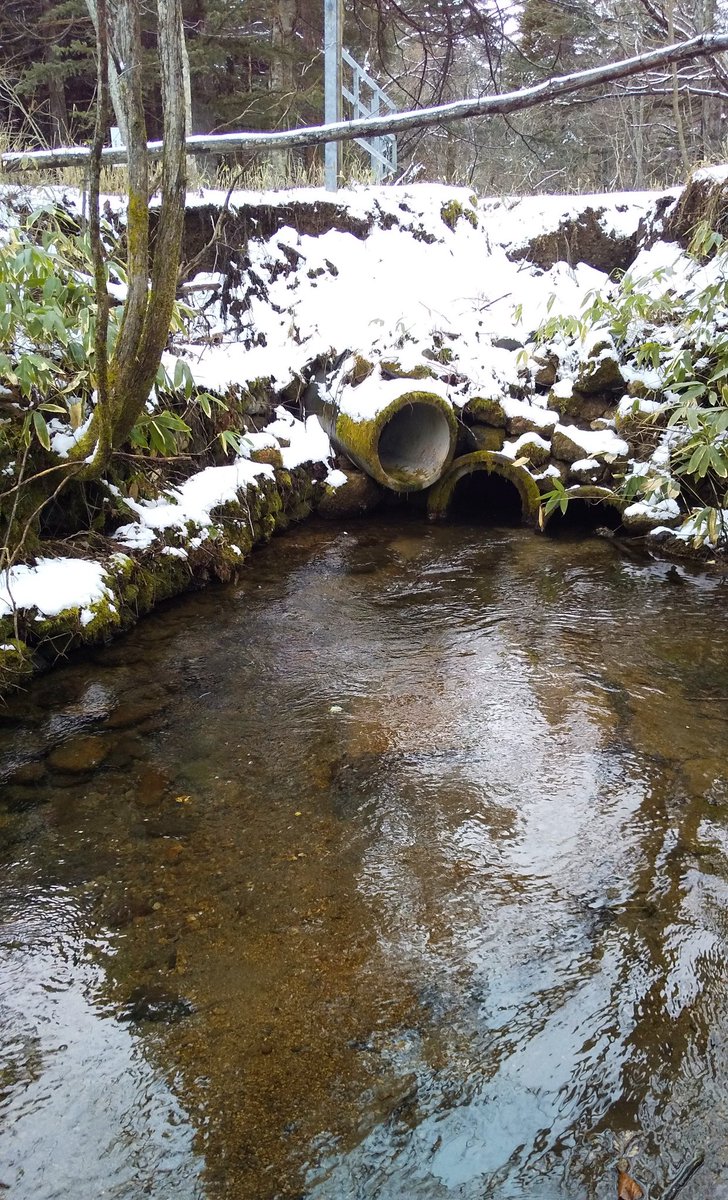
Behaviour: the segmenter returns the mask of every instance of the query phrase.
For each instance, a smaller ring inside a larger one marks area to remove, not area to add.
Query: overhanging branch
[[[648,71],[697,58],[710,57],[728,50],[728,34],[702,34],[689,40],[600,67],[552,78],[534,86],[509,93],[459,101],[378,118],[370,118],[272,133],[264,132],[235,133],[218,135],[194,135],[186,139],[187,152],[220,155],[238,151],[256,152],[261,150],[290,149],[367,137],[395,134],[469,118],[508,114],[551,102],[576,93]],[[0,156],[0,164],[7,170],[50,168],[87,164],[89,148],[54,149],[30,152],[6,152]],[[103,162],[110,164],[126,162],[126,148],[109,148],[103,150]],[[149,142],[149,158],[162,157],[162,142]]]

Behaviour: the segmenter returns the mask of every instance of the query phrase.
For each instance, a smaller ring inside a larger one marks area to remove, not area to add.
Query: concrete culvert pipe
[[[451,404],[439,394],[412,390],[401,394],[372,416],[357,415],[324,404],[319,417],[336,447],[381,484],[397,492],[417,491],[428,487],[438,480],[453,459],[457,436],[457,423]]]
[[[592,532],[602,527],[609,531],[614,532],[622,527],[622,515],[628,502],[609,489],[592,485],[574,485],[566,490],[568,502],[565,514],[558,507],[545,516],[545,531],[552,535],[557,535],[561,532],[582,533]]]
[[[538,528],[541,498],[538,486],[530,472],[523,466],[515,464],[514,460],[499,452],[477,451],[456,459],[428,496],[428,515],[431,520],[443,519],[447,516],[458,484],[466,475],[479,471],[497,474],[505,479],[515,487],[520,498],[522,523]]]

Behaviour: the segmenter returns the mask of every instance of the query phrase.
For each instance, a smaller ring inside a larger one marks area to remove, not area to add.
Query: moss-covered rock
[[[507,448],[514,456],[515,460],[525,459],[531,468],[541,469],[549,462],[551,454],[551,448],[549,443],[538,435],[533,433],[523,434],[515,443],[509,443]]]
[[[469,399],[463,410],[463,414],[466,420],[487,425],[498,428],[505,428],[507,423],[506,414],[500,401],[494,398],[482,396],[474,396]]]
[[[371,375],[375,368],[372,362],[360,355],[354,355],[352,364],[344,377],[343,382],[356,386],[363,382]]]
[[[570,464],[568,472],[568,480],[572,483],[588,485],[601,483],[608,476],[608,469],[607,464],[600,460],[589,458],[585,458]]]
[[[657,399],[632,395],[628,393],[620,402],[615,413],[615,427],[620,436],[631,443],[646,444],[654,448],[661,438],[669,416],[669,407]]]
[[[348,469],[343,472],[346,476],[346,482],[336,487],[327,486],[317,508],[318,514],[329,519],[341,519],[353,516],[360,516],[375,510],[382,501],[382,489],[371,477],[360,471]]]
[[[538,408],[525,404],[521,404],[517,411],[509,412],[506,421],[506,428],[509,435],[516,438],[526,434],[536,434],[547,439],[552,436],[559,420],[558,413]]]
[[[473,228],[477,229],[478,225],[478,220],[477,211],[473,208],[464,205],[454,198],[441,206],[440,214],[443,221],[450,230],[454,231],[460,219],[465,219],[471,224]]]
[[[619,463],[626,462],[629,451],[629,445],[608,430],[600,431],[585,431],[572,426],[557,425],[552,436],[552,444],[554,457],[570,464],[589,458],[596,458],[602,461],[609,460]]]
[[[383,379],[409,379],[420,380],[428,378],[433,378],[435,374],[434,370],[425,363],[416,364],[408,368],[403,367],[397,360],[384,360],[379,364]]]
[[[283,468],[283,461],[281,451],[278,447],[270,446],[265,446],[253,450],[250,454],[251,461],[260,464],[265,464],[279,468]]]
[[[650,503],[638,502],[630,503],[624,508],[622,516],[624,527],[633,535],[644,535],[659,527],[672,528],[677,527],[684,519],[685,514],[681,510],[675,500],[665,500],[660,502]]]
[[[292,522],[307,517],[322,493],[323,465],[308,463],[292,471],[277,470],[273,478],[263,477],[240,493],[237,500],[226,503],[212,512],[214,523],[201,529],[190,522],[187,530],[171,529],[144,549],[109,552],[109,541],[94,541],[94,557],[103,562],[105,577],[105,595],[83,608],[69,608],[55,616],[38,619],[35,610],[19,610],[17,617],[22,638],[15,638],[13,621],[7,618],[0,620],[0,696],[8,693],[35,670],[63,657],[77,647],[106,641],[131,625],[162,601],[215,579],[225,581],[234,578],[244,559],[255,544],[261,543]]]
[[[623,393],[626,384],[610,339],[606,344],[599,343],[593,346],[592,351],[588,357],[580,363],[574,383],[574,390],[585,395]]]
[[[611,394],[594,394],[590,395],[578,390],[568,381],[559,381],[549,394],[548,403],[549,407],[558,411],[561,417],[588,426],[595,420],[603,417],[606,413],[614,410],[614,400]]]
[[[475,424],[469,428],[468,432],[473,444],[472,449],[494,452],[501,452],[505,443],[505,429],[482,424]]]
[[[0,629],[0,696],[4,695],[21,686],[34,672],[36,666],[32,651],[24,641],[11,635],[9,631]]]
[[[533,353],[532,360],[535,365],[534,376],[534,382],[537,387],[544,389],[550,389],[556,381],[559,365],[559,359],[555,352],[547,349]]]

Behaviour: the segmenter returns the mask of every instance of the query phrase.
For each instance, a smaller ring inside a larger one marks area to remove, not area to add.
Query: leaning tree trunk
[[[150,282],[149,275],[149,176],[146,127],[144,117],[141,71],[141,35],[138,0],[111,0],[108,6],[109,55],[112,59],[122,43],[127,43],[129,55],[119,76],[119,91],[126,120],[128,156],[127,261],[128,291],[116,344],[107,369],[106,396],[100,395],[88,429],[75,448],[73,458],[86,462],[88,475],[98,475],[104,468],[112,451],[124,445],[148,398],[167,341],[174,304],[181,247],[186,189],[185,162],[185,101],[183,79],[183,32],[181,0],[157,0],[158,44],[163,111],[163,145],[160,218],[157,226]],[[98,185],[94,194],[98,205]]]

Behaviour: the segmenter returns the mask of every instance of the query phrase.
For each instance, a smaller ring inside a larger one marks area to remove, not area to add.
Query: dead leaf
[[[640,1200],[644,1196],[644,1192],[641,1186],[625,1171],[619,1169],[618,1173],[617,1190],[618,1188],[617,1200]]]

